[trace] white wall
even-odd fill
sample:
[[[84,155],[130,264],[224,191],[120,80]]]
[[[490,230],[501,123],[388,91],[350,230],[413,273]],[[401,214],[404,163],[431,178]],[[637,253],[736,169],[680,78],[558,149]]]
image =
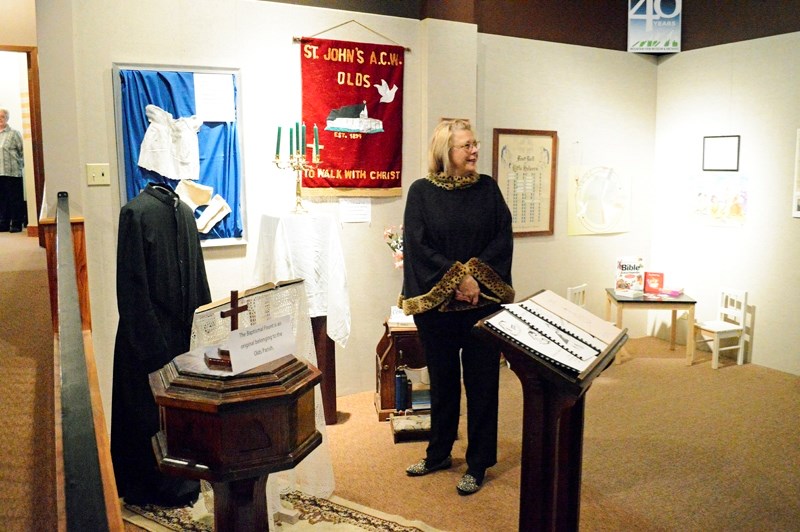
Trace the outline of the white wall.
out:
[[[27,52],[16,52],[0,51],[0,105],[8,110],[10,115],[9,123],[12,128],[20,132],[23,139],[24,165],[24,175],[23,180],[24,196],[27,201],[28,220],[34,225],[37,218],[35,196],[35,189],[31,135],[30,110],[30,105],[28,85]]]
[[[649,195],[652,188],[653,140],[655,131],[656,63],[651,57],[620,52],[490,35],[480,35],[479,92],[478,91],[480,136],[485,141],[492,141],[494,128],[557,131],[559,144],[554,236],[516,237],[512,280],[520,298],[542,289],[549,289],[564,296],[568,287],[587,282],[587,307],[600,316],[604,311],[604,289],[613,285],[617,256],[640,255],[648,262],[650,251]],[[631,181],[632,200],[631,229],[625,233],[593,236],[567,236],[567,209],[570,168],[577,166],[608,166]],[[626,313],[624,324],[633,336],[645,335],[645,313]],[[490,174],[492,167],[491,142],[481,154],[481,170]]]
[[[749,291],[749,304],[755,307],[755,324],[752,359],[753,363],[800,375],[800,220],[791,217],[797,131],[800,126],[800,56],[796,53],[800,43],[800,32],[676,54],[661,61],[658,68],[658,114],[655,201],[651,202],[653,213],[653,259],[667,275],[667,283],[679,285],[698,300],[697,319],[711,319],[721,287],[741,288]],[[694,196],[702,176],[702,136],[741,135],[739,174],[747,179],[748,203],[745,223],[737,227],[712,227],[693,214]]]
[[[670,278],[683,280],[682,272],[662,259],[651,239],[664,242],[662,222],[651,215],[655,203],[662,206],[663,171],[654,182],[654,143],[664,139],[656,130],[656,103],[662,109],[673,101],[655,90],[671,91],[659,78],[680,77],[680,63],[696,56],[688,53],[658,66],[653,58],[612,51],[478,34],[475,26],[441,21],[421,21],[249,0],[146,0],[134,3],[117,0],[37,0],[37,16],[40,54],[47,204],[53,203],[57,190],[69,190],[74,210],[85,216],[95,348],[105,406],[110,406],[114,335],[116,331],[115,269],[117,220],[120,204],[118,187],[86,187],[83,166],[89,162],[109,162],[116,174],[117,152],[111,72],[114,63],[240,68],[242,105],[241,132],[249,245],[205,250],[210,285],[215,299],[252,285],[260,215],[288,211],[294,206],[293,176],[275,169],[271,162],[276,127],[297,121],[301,109],[299,49],[291,37],[315,34],[353,18],[412,50],[406,54],[404,108],[404,189],[424,171],[426,145],[432,124],[441,116],[475,117],[483,146],[479,168],[490,173],[492,127],[558,130],[560,144],[555,233],[552,237],[525,237],[516,239],[513,275],[520,297],[546,287],[563,294],[568,285],[589,282],[589,309],[602,314],[602,289],[611,284],[616,256],[641,253],[648,264],[659,264]],[[374,349],[382,333],[382,322],[401,287],[401,272],[392,268],[391,255],[381,236],[385,226],[401,223],[405,197],[373,199],[372,224],[346,224],[341,227],[352,309],[352,333],[346,348],[337,348],[337,382],[339,395],[374,389]],[[566,237],[567,175],[573,164],[610,165],[632,179],[633,223],[628,233],[588,237]],[[352,23],[321,37],[380,42],[377,36]],[[699,280],[686,284],[687,293],[707,297],[700,283],[712,284],[718,276],[701,273],[695,263],[690,273]],[[633,315],[625,321],[634,336],[648,333],[646,317]],[[778,366],[781,354],[763,350],[757,341],[757,363]],[[718,49],[710,49],[701,56],[710,69],[716,68]],[[775,202],[788,205],[788,184]],[[769,305],[765,292],[755,298],[762,310]],[[335,203],[317,202],[314,209],[333,209]],[[719,87],[711,83],[705,90],[717,95]],[[775,138],[773,127],[762,138]],[[667,239],[667,249],[680,249]],[[790,62],[788,47],[782,62]],[[795,103],[779,101],[795,110]]]
[[[36,212],[35,201],[30,201],[35,195],[31,141],[29,136],[25,136],[26,128],[31,122],[23,123],[23,113],[28,114],[27,64],[25,51],[0,52],[0,106],[6,107],[11,113],[11,126],[23,134],[25,153],[25,175],[24,190],[28,204],[28,217],[35,226]],[[0,46],[29,48],[36,45],[36,29],[35,2],[31,0],[5,0],[2,4],[2,24],[0,24]]]
[[[37,33],[36,25],[35,0],[3,0],[2,5],[2,24],[0,24],[0,45],[9,46],[35,46]]]
[[[9,111],[9,125],[20,133],[24,133],[23,112],[21,97],[21,93],[27,93],[27,79],[25,75],[26,54],[21,52],[8,52],[0,51],[0,72],[4,78],[0,81],[0,106]]]

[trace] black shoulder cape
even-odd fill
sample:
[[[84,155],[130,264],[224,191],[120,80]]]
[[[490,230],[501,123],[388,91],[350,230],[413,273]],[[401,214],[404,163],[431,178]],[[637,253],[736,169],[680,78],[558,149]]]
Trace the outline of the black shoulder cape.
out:
[[[431,176],[415,181],[409,189],[404,217],[404,284],[398,303],[407,315],[420,313],[436,308],[445,311],[475,307],[454,300],[455,291],[464,276],[471,275],[481,284],[482,299],[480,304],[513,302],[514,290],[511,284],[511,271],[513,248],[513,237],[510,212],[495,181],[488,175],[474,175],[472,180],[455,180],[446,176]]]

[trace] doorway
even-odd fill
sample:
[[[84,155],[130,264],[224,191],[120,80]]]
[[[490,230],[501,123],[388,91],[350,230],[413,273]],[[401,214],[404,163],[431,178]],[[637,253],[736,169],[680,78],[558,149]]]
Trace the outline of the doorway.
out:
[[[11,114],[10,124],[22,133],[25,150],[25,163],[24,184],[27,203],[27,235],[33,237],[38,237],[40,246],[44,247],[44,235],[38,228],[38,220],[43,199],[44,185],[44,171],[42,146],[40,96],[37,51],[36,47],[6,46],[0,45],[0,90],[0,106],[8,108]]]

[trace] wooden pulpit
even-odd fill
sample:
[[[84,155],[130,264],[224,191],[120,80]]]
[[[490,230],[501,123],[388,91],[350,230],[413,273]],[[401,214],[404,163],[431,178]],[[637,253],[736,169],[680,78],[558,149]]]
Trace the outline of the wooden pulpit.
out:
[[[315,427],[314,386],[321,381],[321,372],[310,364],[289,355],[237,375],[207,367],[202,355],[192,352],[179,356],[161,369],[150,374],[149,381],[160,413],[160,430],[153,438],[153,447],[161,472],[189,478],[208,481],[213,485],[215,530],[220,532],[262,530],[267,528],[266,484],[269,473],[292,468],[321,443],[322,437]]]
[[[523,415],[519,531],[578,531],[579,519],[585,395],[594,379],[611,364],[616,354],[628,338],[625,330],[619,330],[551,292],[542,290],[527,301],[544,304],[534,309],[542,318],[528,312],[523,306],[506,305],[505,309],[477,323],[473,331],[477,336],[498,346],[521,382],[523,395]],[[580,370],[570,366],[569,359],[559,358],[554,345],[565,346],[566,357],[581,355],[580,351],[573,347],[586,339],[597,347],[597,355],[576,365]],[[604,342],[594,341],[602,337]]]

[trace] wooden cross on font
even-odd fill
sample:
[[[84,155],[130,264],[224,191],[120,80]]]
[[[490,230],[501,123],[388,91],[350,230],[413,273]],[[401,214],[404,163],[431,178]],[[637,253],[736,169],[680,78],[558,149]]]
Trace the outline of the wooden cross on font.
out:
[[[230,317],[230,323],[231,331],[238,331],[239,323],[239,315],[248,309],[248,304],[239,305],[238,290],[231,291],[230,300],[231,308],[227,310],[221,311],[220,315],[223,319]],[[217,356],[210,355],[206,353],[204,359],[208,368],[217,369],[231,371],[232,369],[229,350],[225,349],[217,349]]]
[[[224,318],[230,317],[231,321],[231,331],[234,331],[238,329],[238,315],[248,309],[248,304],[239,305],[238,295],[238,291],[234,290],[231,291],[230,300],[231,308],[220,313],[221,317]]]

